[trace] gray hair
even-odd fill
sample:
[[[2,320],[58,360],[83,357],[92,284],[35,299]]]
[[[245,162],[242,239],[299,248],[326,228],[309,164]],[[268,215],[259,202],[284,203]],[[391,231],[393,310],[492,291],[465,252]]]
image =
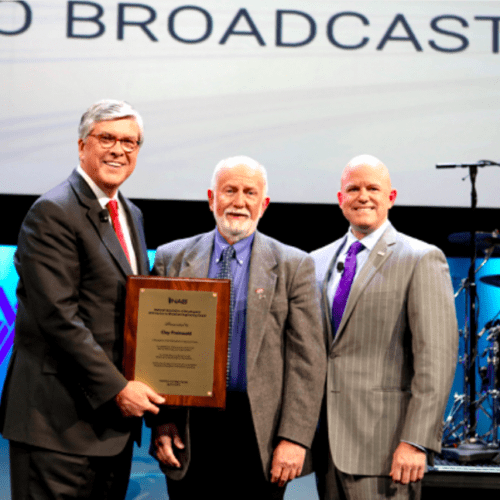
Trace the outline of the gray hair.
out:
[[[97,122],[127,118],[131,118],[135,120],[139,127],[140,131],[138,144],[141,146],[144,140],[143,133],[143,120],[139,113],[129,104],[123,101],[108,99],[95,102],[82,116],[78,130],[79,134],[79,139],[85,140],[89,135]]]
[[[229,169],[240,165],[244,165],[252,169],[258,170],[262,175],[264,182],[264,196],[267,196],[268,185],[267,176],[267,172],[264,166],[255,160],[247,156],[240,156],[242,155],[228,158],[220,161],[216,166],[213,173],[211,183],[211,189],[215,191],[217,180],[219,174],[222,169]]]

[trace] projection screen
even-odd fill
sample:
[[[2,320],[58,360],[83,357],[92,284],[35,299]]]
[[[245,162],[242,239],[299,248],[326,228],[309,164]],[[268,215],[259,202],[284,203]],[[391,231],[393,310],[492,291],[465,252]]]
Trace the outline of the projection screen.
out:
[[[80,116],[91,103],[106,97],[126,100],[138,109],[145,121],[145,140],[134,175],[123,187],[124,194],[137,198],[204,200],[213,167],[222,158],[239,154],[252,156],[268,168],[273,202],[335,203],[341,168],[354,156],[366,152],[381,158],[391,170],[400,205],[469,206],[468,169],[436,169],[436,163],[464,164],[484,160],[498,161],[500,73],[498,1],[361,1],[251,0],[199,1],[191,4],[156,0],[133,3],[102,0],[92,1],[29,0],[16,2],[0,1],[0,188],[3,193],[39,194],[60,183],[77,164],[77,128]],[[480,207],[498,207],[499,167],[480,168],[477,183]]]

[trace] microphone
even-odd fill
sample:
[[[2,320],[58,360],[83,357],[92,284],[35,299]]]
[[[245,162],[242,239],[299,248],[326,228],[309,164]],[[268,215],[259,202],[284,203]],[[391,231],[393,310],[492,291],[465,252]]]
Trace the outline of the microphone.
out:
[[[99,218],[101,222],[106,223],[110,221],[108,209],[104,209],[99,212]]]
[[[472,163],[458,164],[448,163],[436,164],[436,168],[440,169],[455,168],[465,168],[478,167],[495,166],[499,166],[500,164],[496,162],[494,162],[490,160],[480,160],[476,163]]]
[[[436,168],[440,169],[449,168],[460,168],[464,165],[458,164],[450,164],[444,163],[442,164],[436,164]]]
[[[339,263],[338,261],[336,268],[339,273],[342,273],[344,269],[344,263],[340,261]]]

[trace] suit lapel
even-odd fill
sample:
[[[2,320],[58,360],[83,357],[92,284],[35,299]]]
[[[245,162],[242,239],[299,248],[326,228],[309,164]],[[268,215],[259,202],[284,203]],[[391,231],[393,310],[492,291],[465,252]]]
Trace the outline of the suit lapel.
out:
[[[150,267],[147,253],[147,249],[144,232],[142,220],[139,210],[127,199],[119,193],[120,200],[125,209],[128,223],[130,229],[132,242],[136,256],[138,267],[138,273],[141,275],[149,275]]]
[[[134,274],[112,226],[108,221],[102,221],[100,215],[103,210],[91,189],[83,178],[74,170],[69,179],[69,181],[76,195],[79,199],[83,206],[87,207],[87,217],[95,230],[97,235],[101,240],[113,259],[121,270],[125,276]]]
[[[215,231],[211,231],[211,232],[204,234],[185,257],[183,266],[179,271],[179,277],[207,277],[213,249],[214,241]]]
[[[342,319],[335,337],[334,342],[340,337],[347,322],[363,292],[375,275],[378,270],[392,253],[392,246],[395,242],[395,230],[391,224],[380,238],[371,252],[365,264],[357,277],[353,283]]]
[[[332,309],[329,302],[328,295],[328,284],[331,278],[333,272],[335,272],[334,267],[339,254],[346,243],[346,237],[343,237],[332,249],[333,255],[329,262],[329,266],[324,275],[322,286],[322,296],[324,316],[324,324],[326,325],[327,333],[327,346],[331,345],[333,340],[332,321]]]
[[[251,255],[247,299],[246,326],[247,366],[247,375],[250,374],[258,355],[265,331],[265,321],[268,316],[275,292],[276,281],[277,277],[276,270],[277,263],[276,258],[266,241],[266,237],[258,232],[256,232]]]

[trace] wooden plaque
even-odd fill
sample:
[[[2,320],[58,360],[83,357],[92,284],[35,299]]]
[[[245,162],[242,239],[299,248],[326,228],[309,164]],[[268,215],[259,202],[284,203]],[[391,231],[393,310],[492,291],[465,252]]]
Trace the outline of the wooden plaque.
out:
[[[173,278],[150,276],[129,276],[127,282],[123,369],[126,379],[145,382],[166,399],[166,405],[177,406],[225,407],[230,295],[230,280],[194,278]]]

